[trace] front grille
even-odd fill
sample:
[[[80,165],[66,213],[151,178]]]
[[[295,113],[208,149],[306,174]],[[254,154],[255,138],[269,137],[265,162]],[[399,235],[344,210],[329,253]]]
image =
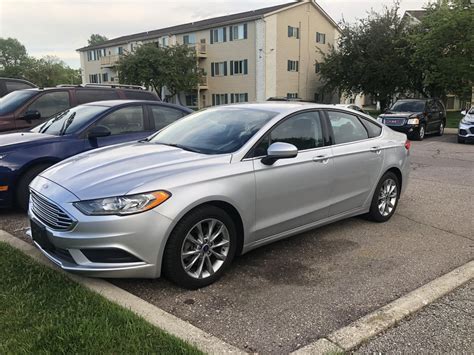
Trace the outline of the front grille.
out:
[[[46,225],[55,230],[59,230],[64,231],[71,229],[74,224],[74,222],[71,217],[58,206],[48,200],[39,194],[31,190],[30,194],[32,206],[31,205],[32,211],[37,218]]]
[[[385,118],[383,123],[389,126],[403,126],[405,123],[405,118]]]

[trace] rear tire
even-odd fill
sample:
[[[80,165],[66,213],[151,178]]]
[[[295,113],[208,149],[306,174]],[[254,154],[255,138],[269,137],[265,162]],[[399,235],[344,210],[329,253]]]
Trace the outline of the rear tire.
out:
[[[436,135],[439,136],[443,136],[444,133],[445,123],[443,120],[440,124],[439,129]]]
[[[51,164],[41,164],[32,167],[23,174],[20,179],[17,186],[16,191],[16,201],[18,206],[24,211],[28,211],[29,197],[29,185],[34,178],[47,168],[51,166]]]
[[[400,193],[400,183],[398,177],[392,172],[387,172],[382,177],[376,187],[372,200],[369,212],[366,216],[369,220],[376,222],[385,222],[389,220],[395,212],[398,204]]]
[[[235,256],[237,243],[237,234],[234,222],[226,212],[217,207],[208,205],[197,208],[183,217],[176,226],[168,239],[163,258],[163,274],[171,281],[181,287],[189,289],[197,289],[213,283],[221,277]]]

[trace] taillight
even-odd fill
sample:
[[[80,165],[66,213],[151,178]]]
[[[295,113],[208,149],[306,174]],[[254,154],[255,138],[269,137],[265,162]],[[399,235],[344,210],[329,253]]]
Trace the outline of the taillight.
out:
[[[405,145],[404,145],[407,151],[408,150],[409,150],[411,146],[411,142],[410,140],[406,140]]]

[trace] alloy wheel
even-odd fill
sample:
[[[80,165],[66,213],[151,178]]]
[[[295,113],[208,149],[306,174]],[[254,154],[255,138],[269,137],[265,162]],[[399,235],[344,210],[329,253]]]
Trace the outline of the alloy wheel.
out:
[[[439,130],[439,135],[443,135],[444,131],[444,126],[443,121],[440,125]]]
[[[196,223],[188,232],[183,242],[181,249],[181,263],[184,270],[189,276],[198,279],[203,279],[211,276],[221,268],[225,261],[228,255],[230,247],[230,237],[229,232],[225,224],[217,219],[213,218],[209,218]]]
[[[424,138],[425,134],[425,129],[423,125],[421,127],[420,125],[419,134],[419,138],[422,139]]]
[[[388,178],[390,179],[385,180],[381,187],[379,192],[378,203],[378,209],[380,214],[385,217],[391,214],[395,207],[398,196],[398,190],[396,182],[392,179]]]

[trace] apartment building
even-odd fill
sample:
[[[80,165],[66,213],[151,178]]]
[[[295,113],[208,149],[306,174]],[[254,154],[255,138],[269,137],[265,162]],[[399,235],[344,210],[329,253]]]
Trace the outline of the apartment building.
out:
[[[340,32],[338,26],[316,2],[305,0],[200,21],[116,38],[95,46],[90,46],[78,49],[80,55],[83,83],[118,83],[118,75],[115,66],[120,56],[133,51],[139,46],[145,43],[154,43],[160,46],[179,44],[186,44],[195,48],[199,64],[206,74],[197,88],[192,92],[180,94],[180,101],[188,106],[203,107],[228,103],[265,100],[271,97],[299,98],[303,100],[322,102],[331,102],[339,98],[322,93],[322,85],[318,73],[322,57],[321,52],[327,52],[331,45],[335,45]]]

